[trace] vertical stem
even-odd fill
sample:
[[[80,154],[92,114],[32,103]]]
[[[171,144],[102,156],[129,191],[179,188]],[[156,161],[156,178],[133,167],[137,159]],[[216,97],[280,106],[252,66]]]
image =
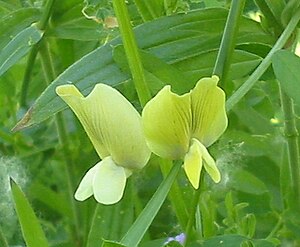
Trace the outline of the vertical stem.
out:
[[[36,57],[38,52],[40,42],[39,42],[33,46],[29,54],[25,71],[22,83],[21,91],[20,104],[21,107],[27,107],[27,103],[26,101],[29,85],[30,80]]]
[[[38,43],[33,46],[29,54],[26,67],[25,72],[22,83],[22,87],[20,100],[20,104],[22,107],[26,107],[26,101],[29,84],[31,76],[35,61],[39,48],[40,43],[43,39],[43,36],[42,38]],[[39,29],[44,30],[47,28],[49,18],[51,17],[52,12],[55,0],[45,0],[46,3],[44,9],[43,14],[40,20],[37,25]]]
[[[289,206],[293,205],[299,208],[300,206],[300,169],[299,156],[298,131],[296,127],[295,113],[292,99],[288,97],[286,93],[285,93],[280,84],[280,95],[282,108],[284,116],[284,133],[287,144],[288,154],[289,171],[292,188],[292,196],[290,197],[293,201],[288,200]],[[296,204],[294,204],[294,200],[296,200]]]
[[[227,77],[231,62],[232,55],[234,50],[236,38],[238,32],[239,26],[239,21],[243,11],[245,0],[233,0],[231,4],[230,10],[227,19],[220,47],[215,65],[213,72],[213,74],[218,75],[221,80],[221,86],[224,87],[226,83]]]
[[[132,247],[136,247],[139,243],[152,222],[154,218],[157,214],[165,199],[172,185],[175,180],[180,169],[182,164],[178,163],[173,166],[168,175],[163,181],[158,188],[142,212],[128,231],[122,239],[121,244]]]
[[[294,15],[279,38],[271,50],[256,69],[240,88],[228,99],[226,103],[226,107],[227,111],[229,111],[233,108],[235,104],[239,102],[245,95],[253,86],[255,83],[263,74],[267,69],[271,63],[271,60],[275,52],[279,50],[284,46],[295,29],[300,19],[300,9],[298,9],[298,10]]]
[[[75,203],[75,201],[73,197],[74,185],[72,178],[73,178],[73,161],[72,163],[69,147],[69,143],[65,123],[62,113],[58,113],[55,117],[55,121],[57,126],[58,136],[62,149],[64,156],[65,162],[64,162],[66,174],[68,190],[69,197],[74,223],[76,236],[72,236],[79,247],[80,245],[80,231],[78,215],[77,209]],[[49,85],[56,77],[56,75],[52,60],[47,43],[44,43],[40,50],[41,60],[45,78]]]
[[[41,18],[41,19],[38,24],[38,28],[42,30],[45,30],[48,24],[48,21],[51,16],[55,0],[45,0],[46,3],[44,9],[43,14]]]
[[[185,201],[184,200],[182,192],[177,182],[178,181],[174,181],[168,196],[176,215],[180,225],[183,229],[185,229],[187,225],[188,221],[188,215]],[[160,159],[160,168],[164,178],[167,176],[173,165],[173,162],[169,160],[164,159]]]
[[[278,219],[279,218],[276,224],[270,233],[265,239],[267,240],[271,240],[280,229],[283,223],[283,219],[282,219],[281,215],[278,215]]]
[[[198,209],[199,201],[201,195],[203,190],[204,180],[204,174],[203,171],[200,175],[200,184],[198,189],[194,191],[189,217],[186,229],[185,231],[186,235],[185,247],[188,244],[190,239],[193,232],[193,227],[195,223],[195,219],[197,210]],[[202,231],[196,234],[201,238],[203,237],[203,225],[200,226],[202,227],[197,229]],[[201,218],[201,213],[199,210],[199,212]]]
[[[151,98],[151,94],[145,79],[143,68],[138,49],[133,30],[131,25],[129,16],[125,1],[126,0],[113,0],[113,5],[114,9],[118,22],[124,46],[125,52],[132,75],[136,91],[137,91],[138,97],[141,104],[143,107]]]
[[[195,217],[198,206],[199,199],[201,194],[201,190],[199,187],[198,189],[194,191],[194,193],[191,208],[189,218],[185,232],[186,234],[186,240],[184,244],[184,246],[187,246],[188,243],[191,238],[191,236],[193,228],[195,221]],[[198,235],[201,235],[202,237],[202,233]]]

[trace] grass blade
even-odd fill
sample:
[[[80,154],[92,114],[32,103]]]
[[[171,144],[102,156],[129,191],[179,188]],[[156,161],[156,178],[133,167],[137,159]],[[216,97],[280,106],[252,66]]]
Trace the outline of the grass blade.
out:
[[[49,246],[43,231],[39,222],[34,212],[27,199],[22,191],[12,179],[10,180],[13,197],[15,204],[15,209],[16,209],[21,226],[23,236],[26,243],[27,247],[47,247]]]

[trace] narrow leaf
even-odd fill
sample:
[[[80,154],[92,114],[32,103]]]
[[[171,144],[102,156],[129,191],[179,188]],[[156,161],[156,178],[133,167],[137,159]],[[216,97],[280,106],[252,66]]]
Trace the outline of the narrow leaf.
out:
[[[15,37],[4,47],[0,53],[0,76],[4,73],[12,66],[16,63],[24,56],[28,53],[31,47],[35,44],[42,38],[43,34],[36,26],[37,25],[33,25],[29,27],[22,31]]]
[[[164,13],[164,1],[162,0],[154,0],[150,1],[140,0],[134,0],[135,3],[138,9],[138,10],[144,21],[149,21],[159,17],[163,15]]]
[[[134,206],[132,203],[133,199],[132,194],[132,180],[129,179],[127,185],[123,199],[119,202],[117,204],[108,206],[99,204],[95,207],[94,214],[91,223],[86,244],[86,247],[99,247],[103,243],[104,239],[108,239],[112,240],[120,239],[127,231],[133,222],[134,216]]]
[[[0,50],[2,50],[10,41],[12,36],[13,37],[14,37],[23,30],[30,26],[33,23],[38,21],[40,17],[40,12],[38,8],[24,8],[11,12],[7,15],[2,17],[0,20]]]
[[[71,219],[72,215],[72,213],[68,203],[63,195],[58,193],[39,182],[34,182],[30,188],[30,197],[34,199],[34,200],[38,200],[43,203],[51,209],[58,213]]]
[[[15,182],[11,178],[11,186],[13,197],[15,203],[15,207],[21,226],[22,233],[27,246],[30,247],[47,247],[49,246],[43,231],[39,222],[34,212],[27,199],[22,191]]]
[[[300,58],[294,54],[289,51],[280,50],[274,54],[272,61],[273,65],[274,72],[276,76],[276,77],[280,83],[286,94],[293,99],[296,104],[300,105],[300,76],[299,72],[300,64]]]

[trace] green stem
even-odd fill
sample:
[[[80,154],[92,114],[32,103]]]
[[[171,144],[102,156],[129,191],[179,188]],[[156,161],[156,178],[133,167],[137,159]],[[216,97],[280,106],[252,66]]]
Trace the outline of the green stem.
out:
[[[124,46],[125,52],[132,75],[134,83],[138,96],[140,102],[143,107],[151,98],[151,94],[145,79],[145,77],[141,60],[134,34],[130,21],[128,11],[126,5],[125,0],[113,0],[113,5],[114,9],[118,22]]]
[[[43,14],[37,26],[38,26],[39,29],[44,30],[46,29],[48,24],[48,20],[50,19],[52,12],[55,0],[45,0],[46,3],[44,9]]]
[[[270,233],[266,238],[266,240],[269,240],[270,238],[270,241],[281,227],[283,223],[283,220],[281,216],[279,214],[279,218],[278,221]]]
[[[256,69],[241,87],[227,100],[226,105],[227,111],[229,111],[233,108],[235,104],[239,102],[245,95],[253,86],[258,79],[260,78],[270,65],[271,64],[271,60],[275,52],[279,50],[284,46],[295,29],[300,19],[300,9],[298,9],[298,10],[292,18],[279,38],[271,50]]]
[[[272,26],[273,28],[274,26],[275,35],[280,34],[281,31],[283,30],[282,25],[278,20],[268,5],[269,4],[265,1],[259,0],[254,0],[255,3],[259,8],[262,13],[268,21]]]
[[[178,220],[181,227],[184,229],[186,228],[188,220],[188,215],[186,205],[183,196],[182,192],[176,180],[174,182],[168,196],[173,207]],[[173,162],[169,160],[164,159],[160,159],[160,168],[164,178],[166,178],[173,165]]]
[[[62,113],[58,113],[55,117],[56,126],[57,126],[58,135],[65,161],[64,163],[65,167],[69,198],[74,222],[76,236],[74,236],[75,243],[76,241],[79,247],[80,245],[78,238],[80,238],[80,234],[79,219],[77,210],[73,196],[74,186],[73,179],[72,181],[73,175],[73,163],[70,157],[71,157],[70,151],[68,147],[69,147],[69,143],[66,128],[65,122]],[[43,44],[40,50],[40,56],[45,78],[48,85],[56,78],[56,73],[53,65],[52,58],[50,54],[49,48],[47,44]]]
[[[29,54],[28,61],[27,59],[27,64],[24,75],[22,83],[21,91],[20,104],[21,107],[27,107],[27,103],[26,100],[28,92],[29,84],[31,76],[33,70],[36,57],[39,49],[39,44],[40,44],[39,42],[33,46]]]
[[[186,235],[186,240],[184,244],[185,247],[188,243],[191,237],[192,232],[195,221],[195,217],[198,206],[199,200],[202,191],[199,187],[198,189],[194,191],[194,193],[191,207],[190,214],[187,226],[185,231]],[[202,235],[201,233],[200,235]]]
[[[25,72],[22,83],[21,95],[20,100],[20,105],[25,108],[27,104],[26,101],[30,80],[34,65],[35,61],[39,48],[40,43],[43,39],[43,36],[42,38],[38,43],[33,46],[29,54],[26,67]],[[40,20],[37,25],[38,29],[45,30],[48,24],[48,21],[51,16],[55,0],[46,0],[46,3],[44,9],[43,14]]]
[[[214,69],[212,74],[218,75],[221,80],[221,87],[225,87],[226,82],[228,73],[230,67],[232,55],[234,50],[235,44],[236,39],[239,27],[239,20],[242,15],[245,2],[245,0],[233,0],[231,4],[230,10],[227,19],[220,47]]]
[[[300,206],[300,172],[299,153],[299,149],[298,138],[299,134],[296,125],[294,106],[292,99],[286,94],[280,84],[280,96],[282,108],[284,116],[284,133],[287,144],[289,169],[290,181],[292,188],[292,196],[289,197],[294,201],[296,199],[296,207],[299,208]],[[292,206],[292,202],[288,198],[289,206]]]
[[[193,227],[196,226],[196,228],[195,228],[198,238],[203,238],[203,229],[202,214],[199,207],[199,201],[203,191],[207,190],[206,189],[203,171],[200,175],[200,184],[198,189],[194,191],[189,218],[186,229],[185,228],[186,237],[185,246],[188,244],[194,231],[193,232]],[[196,218],[196,213],[199,217]]]
[[[129,230],[121,240],[121,244],[124,244],[125,246],[136,247],[139,243],[147,230],[151,224],[154,218],[157,214],[164,201],[165,200],[170,189],[177,176],[177,175],[180,170],[182,164],[177,162],[172,168],[170,172],[160,185],[142,212],[136,220]]]

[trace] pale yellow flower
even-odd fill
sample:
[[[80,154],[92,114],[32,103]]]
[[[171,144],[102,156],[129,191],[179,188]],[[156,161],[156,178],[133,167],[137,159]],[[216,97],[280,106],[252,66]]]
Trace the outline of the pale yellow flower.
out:
[[[202,78],[190,92],[180,96],[172,92],[169,85],[164,87],[155,97],[146,104],[142,114],[142,121],[147,143],[151,151],[161,157],[175,160],[180,159],[184,160],[183,166],[187,176],[192,185],[196,190],[199,186],[200,174],[203,166],[208,173],[215,182],[220,182],[221,176],[214,160],[206,149],[217,140],[225,130],[227,126],[227,118],[225,108],[225,94],[222,89],[217,86],[218,80],[217,75],[210,78]]]
[[[74,85],[63,85],[56,88],[57,93],[70,107],[79,119],[91,141],[96,151],[102,160],[89,170],[83,178],[75,194],[77,200],[82,201],[93,195],[98,202],[105,204],[112,204],[117,202],[122,198],[127,178],[131,175],[133,171],[143,168],[148,162],[151,153],[146,144],[142,129],[141,118],[139,114],[136,110],[125,97],[113,88],[104,84],[97,84],[90,94],[85,98]]]

